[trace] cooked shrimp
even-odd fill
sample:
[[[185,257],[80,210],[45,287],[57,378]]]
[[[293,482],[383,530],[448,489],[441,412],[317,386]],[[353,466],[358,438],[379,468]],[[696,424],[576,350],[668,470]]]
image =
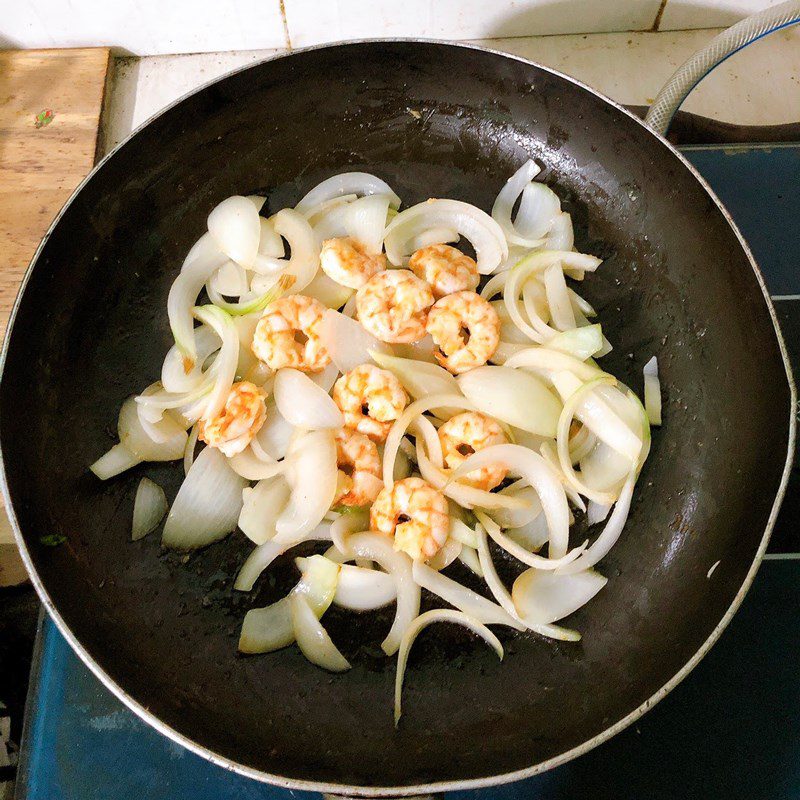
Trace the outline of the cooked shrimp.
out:
[[[394,549],[405,552],[414,559],[433,557],[446,542],[449,530],[448,503],[445,496],[420,477],[411,477],[395,482],[391,489],[385,488],[378,495],[371,508],[370,515],[370,525],[372,530],[394,537]]]
[[[290,295],[279,299],[267,306],[256,327],[251,348],[256,357],[273,369],[288,367],[307,372],[322,371],[330,362],[330,356],[321,341],[320,330],[325,307],[316,299],[302,295]]]
[[[375,274],[387,268],[386,256],[382,253],[376,254],[367,253],[360,242],[350,237],[343,237],[325,240],[322,244],[320,256],[320,264],[323,270],[328,276],[341,285],[354,289],[358,289],[362,286]]]
[[[251,442],[264,423],[266,416],[266,392],[248,381],[242,381],[233,384],[222,411],[216,416],[207,420],[201,420],[198,427],[198,438],[230,457],[242,452]]]
[[[359,321],[365,329],[384,342],[397,343],[410,343],[419,341],[426,336],[425,324],[428,310],[435,300],[430,286],[408,270],[395,269],[379,272],[367,281],[357,292],[356,301]]]
[[[454,415],[438,429],[445,464],[452,469],[456,469],[467,457],[480,450],[493,445],[506,444],[508,440],[501,427],[494,419],[477,412],[465,412]],[[474,487],[488,491],[499,485],[505,478],[508,470],[498,465],[490,465],[468,473],[461,481]]]
[[[479,274],[476,262],[456,248],[446,244],[435,244],[420,249],[413,253],[407,265],[417,276],[430,284],[434,295],[437,299],[449,294],[466,290],[475,290],[479,283]]]
[[[337,495],[334,503],[349,506],[362,506],[371,504],[384,486],[381,477],[381,463],[376,444],[365,435],[356,431],[343,429],[336,435],[338,472]]]
[[[438,300],[431,309],[428,316],[427,329],[438,349],[434,354],[441,364],[455,375],[485,364],[494,353],[499,342],[500,321],[496,312],[489,302],[472,291],[461,291],[446,296]]]
[[[408,402],[408,396],[397,378],[390,372],[369,364],[362,364],[340,377],[334,385],[332,396],[337,405],[343,413],[346,427],[357,431],[366,435],[375,442],[384,442],[393,421],[399,417]]]

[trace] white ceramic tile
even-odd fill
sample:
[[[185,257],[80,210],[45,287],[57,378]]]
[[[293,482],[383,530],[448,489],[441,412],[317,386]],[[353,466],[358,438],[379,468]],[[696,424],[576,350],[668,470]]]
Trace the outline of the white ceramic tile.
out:
[[[41,47],[111,46],[143,55],[253,49],[285,46],[286,40],[279,0],[236,0],[230,3],[214,0],[73,0],[23,0],[23,2],[7,2],[0,17],[0,47],[36,48]]]
[[[595,35],[561,36],[485,41],[484,45],[518,54],[571,75],[624,104],[649,105],[661,87],[681,64],[717,34],[720,30],[691,30],[654,33],[614,33]],[[686,110],[719,120],[745,125],[764,125],[796,122],[800,117],[800,27],[777,32],[750,46],[725,62],[700,83],[682,107]]]
[[[678,30],[719,27],[727,27],[750,15],[783,2],[783,0],[667,0],[659,25],[659,30]]]
[[[459,39],[470,39],[589,32],[640,30],[652,28],[660,4],[658,0],[509,0],[494,2],[482,0],[335,0],[284,0],[291,44],[296,47],[347,39],[382,37],[409,37]]]
[[[273,50],[258,50],[244,52],[208,53],[187,55],[120,58],[116,59],[109,98],[104,113],[102,136],[102,151],[107,152],[147,119],[185,94],[214,79],[246,65],[265,59],[279,51]]]

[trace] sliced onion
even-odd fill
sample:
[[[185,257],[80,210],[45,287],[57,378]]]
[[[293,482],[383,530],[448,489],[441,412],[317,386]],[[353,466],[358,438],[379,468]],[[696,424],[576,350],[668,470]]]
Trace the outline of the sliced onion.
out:
[[[291,496],[288,505],[278,518],[276,525],[276,540],[285,541],[302,536],[320,523],[332,504],[335,496],[337,481],[337,457],[334,436],[332,430],[314,430],[295,436],[286,455],[286,478],[291,489]]]
[[[483,571],[478,558],[477,551],[473,548],[464,545],[461,552],[458,557],[460,561],[478,577],[483,577]]]
[[[164,389],[171,393],[185,393],[197,389],[204,379],[202,368],[205,362],[211,354],[220,348],[221,344],[220,338],[214,329],[203,325],[194,329],[194,335],[196,351],[196,361],[190,370],[186,372],[183,356],[177,345],[170,348],[163,362],[161,376],[161,382]]]
[[[350,669],[350,664],[335,646],[306,599],[301,594],[292,594],[290,601],[293,632],[299,648],[305,657],[314,664],[332,672],[342,672]]]
[[[203,419],[209,419],[218,415],[222,410],[230,393],[236,373],[239,356],[239,340],[237,331],[229,315],[212,305],[194,308],[194,316],[203,323],[214,329],[222,341],[222,346],[209,371],[214,380],[213,384],[203,411]]]
[[[447,199],[434,199],[416,205],[398,214],[387,227],[385,239],[386,254],[391,263],[400,266],[405,256],[410,254],[409,243],[430,228],[446,227],[456,231],[471,243],[475,251],[479,274],[493,273],[508,256],[508,248],[502,228],[485,212],[465,202]]]
[[[464,545],[475,549],[477,546],[478,538],[476,532],[462,521],[452,516],[450,517],[449,538],[459,541]]]
[[[643,369],[644,379],[644,389],[645,407],[650,425],[661,425],[662,419],[661,415],[662,407],[661,392],[660,383],[658,375],[658,365],[656,356],[653,356],[647,363]]]
[[[260,545],[272,539],[276,534],[275,526],[277,519],[287,505],[290,494],[290,488],[284,479],[280,476],[276,476],[270,479],[260,480],[254,487],[242,489],[243,503],[241,512],[238,519],[238,526],[255,544]]]
[[[227,260],[210,233],[206,232],[198,239],[190,249],[183,261],[181,268],[181,272],[185,271],[191,263],[200,257],[206,258],[210,256],[222,257],[222,263]]]
[[[219,251],[208,247],[189,263],[185,262],[181,272],[170,287],[167,304],[167,310],[170,326],[176,345],[182,356],[184,369],[187,372],[193,368],[198,357],[192,318],[192,311],[199,293],[208,280],[227,260],[226,255]]]
[[[166,513],[168,506],[163,488],[144,476],[138,485],[134,503],[132,527],[132,540],[138,540],[144,537],[156,528]]]
[[[631,502],[637,474],[632,470],[621,491],[612,513],[599,537],[575,562],[559,570],[559,574],[573,574],[594,566],[610,551],[619,538],[629,515]]]
[[[344,195],[352,194],[359,195],[388,195],[391,199],[391,207],[399,208],[401,201],[388,184],[371,174],[359,172],[350,172],[337,174],[323,181],[307,193],[298,203],[295,207],[296,211],[303,213],[323,202]]]
[[[381,253],[384,234],[386,226],[387,212],[393,200],[392,196],[388,194],[376,194],[363,197],[347,205],[345,215],[345,223],[349,236],[362,244],[367,253],[374,254]]]
[[[245,269],[235,262],[229,260],[213,274],[209,280],[209,284],[214,291],[222,295],[231,296],[239,296],[247,293],[249,286]]]
[[[561,351],[573,356],[583,361],[599,353],[603,348],[604,339],[601,326],[597,324],[567,330],[560,333],[548,340],[547,344],[548,348]]]
[[[183,463],[184,475],[187,475],[193,463],[199,434],[199,427],[196,423],[192,428],[188,435],[187,441],[184,450]]]
[[[290,549],[303,543],[313,541],[330,541],[330,523],[324,522],[308,533],[288,542],[280,542],[272,539],[254,548],[240,569],[233,587],[238,591],[250,591],[262,572],[268,568],[275,559]]]
[[[402,713],[402,688],[410,649],[419,633],[428,625],[438,622],[448,622],[461,625],[481,638],[494,649],[500,659],[503,660],[503,649],[502,645],[495,635],[484,625],[464,613],[447,609],[436,609],[425,613],[416,618],[403,637],[398,655],[397,669],[395,684],[394,713],[395,728],[399,723]]]
[[[605,505],[590,501],[587,507],[587,521],[589,525],[597,524],[606,520],[611,510],[611,505]]]
[[[457,409],[474,410],[473,404],[456,394],[445,393],[441,394],[433,394],[420,398],[409,405],[392,425],[387,436],[384,446],[383,477],[385,487],[389,489],[394,485],[393,475],[396,456],[402,439],[412,421],[423,413],[434,408],[450,406]]]
[[[453,472],[453,478],[457,478],[473,470],[494,464],[501,465],[513,473],[525,479],[536,491],[546,516],[550,533],[549,546],[551,560],[559,560],[566,556],[569,537],[569,510],[565,492],[557,474],[542,456],[518,445],[503,444],[490,446],[471,455]],[[491,528],[481,519],[490,536],[494,537],[493,528],[498,527],[492,522]]]
[[[339,576],[339,580],[333,602],[340,607],[354,611],[369,611],[381,608],[396,600],[397,590],[394,578],[386,572],[349,565],[343,565]]]
[[[180,459],[183,455],[188,436],[185,430],[171,418],[166,416],[152,427],[164,433],[162,441],[155,442],[144,430],[137,409],[137,404],[134,398],[128,398],[121,407],[118,420],[118,434],[122,445],[131,453],[135,454],[140,461],[170,461]]]
[[[290,368],[284,368],[277,371],[273,390],[276,406],[279,412],[288,423],[300,428],[317,430],[326,429],[337,429],[343,427],[344,421],[342,413],[330,396],[304,373]]]
[[[500,339],[505,342],[530,346],[530,338],[524,332],[520,331],[510,318],[505,304],[503,300],[494,300],[489,303],[495,310],[501,323],[500,332]]]
[[[251,268],[258,252],[260,236],[259,212],[251,200],[242,196],[232,196],[223,201],[212,210],[208,218],[208,230],[218,246],[227,257],[247,268]]]
[[[349,534],[369,530],[370,523],[369,516],[369,509],[357,507],[349,509],[340,515],[331,525],[331,539],[334,545],[340,552],[344,552],[346,548],[345,539]]]
[[[276,407],[273,402],[268,402],[265,421],[255,438],[262,450],[274,459],[280,459],[285,456],[295,430],[294,426],[283,417]]]
[[[420,361],[427,363],[437,364],[437,360],[434,354],[435,346],[431,336],[427,334],[423,339],[412,343],[396,343],[391,346],[395,356],[406,359]]]
[[[579,573],[567,575],[545,573],[534,569],[524,571],[516,580],[512,589],[513,603],[522,617],[543,624],[553,623],[570,615],[587,603],[606,585],[608,579],[593,570],[585,570]]]
[[[540,239],[547,236],[560,212],[561,208],[560,200],[553,190],[545,184],[533,182],[524,187],[520,201],[520,206],[515,221],[515,227],[525,237],[530,240]],[[546,240],[541,243],[546,244]]]
[[[519,528],[527,525],[541,514],[542,508],[536,489],[528,485],[518,485],[525,482],[521,481],[500,490],[499,494],[523,499],[527,502],[527,507],[516,509],[503,508],[492,511],[489,515],[501,528]]]
[[[554,436],[562,404],[540,380],[530,373],[503,366],[482,366],[461,374],[457,380],[460,389],[479,411],[519,428],[547,437]]]
[[[351,202],[358,199],[358,195],[350,193],[330,198],[305,209],[301,212],[308,221],[314,227],[318,220],[331,209]]]
[[[443,600],[481,623],[506,625],[518,630],[524,630],[524,625],[499,605],[435,570],[421,562],[414,562],[412,570],[414,579],[418,585],[433,593]]]
[[[419,613],[420,597],[420,590],[412,575],[411,560],[403,553],[395,551],[389,538],[376,533],[359,533],[349,536],[346,541],[347,551],[342,554],[348,558],[365,558],[375,561],[395,579],[397,594],[397,606],[395,618],[389,633],[381,645],[386,655],[392,655],[398,650],[402,638],[405,632]]]
[[[162,444],[171,440],[179,435],[179,431],[185,431],[186,427],[182,422],[178,422],[176,418],[168,414],[165,415],[162,409],[153,409],[141,404],[136,404],[136,409],[142,429],[147,437],[157,444]],[[161,383],[157,382],[144,389],[140,396],[144,397],[155,394],[163,390]]]
[[[477,528],[478,544],[477,550],[482,571],[488,587],[500,606],[512,617],[525,625],[525,627],[543,636],[564,641],[576,641],[581,639],[580,634],[574,631],[539,622],[528,617],[522,618],[511,596],[503,584],[497,572],[489,550],[486,532],[479,524]]]
[[[545,347],[530,347],[515,354],[506,361],[505,366],[512,369],[521,368],[529,369],[544,375],[549,375],[555,372],[571,372],[581,381],[591,380],[603,374],[602,370],[596,366],[582,361],[568,354]]]
[[[335,593],[340,566],[319,555],[297,560],[302,575],[300,580],[287,597],[267,607],[249,610],[243,622],[238,649],[244,653],[262,653],[274,651],[292,643],[295,638],[292,622],[291,605],[291,596],[296,595],[301,596],[307,603],[317,618],[321,617],[330,605]]]
[[[250,315],[262,311],[286,292],[294,285],[294,277],[284,274],[270,278],[268,287],[258,291],[249,291],[241,297],[239,302],[229,302],[224,299],[219,292],[215,290],[211,282],[207,283],[206,288],[210,300],[216,306],[232,316]]]
[[[292,292],[299,293],[310,283],[315,276],[319,265],[319,247],[312,228],[302,215],[291,209],[283,209],[270,219],[276,232],[288,241],[291,252],[284,274],[294,277],[295,281],[291,287]],[[253,290],[258,290],[254,281]]]
[[[224,537],[235,528],[242,506],[242,491],[248,483],[232,470],[223,454],[217,448],[207,447],[196,458],[177,495],[167,518],[162,537],[162,544],[170,549],[189,550],[203,547]]]
[[[258,249],[258,254],[269,258],[282,259],[285,255],[285,246],[283,240],[280,235],[275,229],[271,221],[259,216],[260,234]],[[257,258],[254,266],[257,266],[259,259]]]
[[[310,379],[326,393],[330,393],[333,386],[340,375],[340,371],[336,364],[331,362],[322,371],[307,374]]]
[[[365,330],[359,322],[334,310],[329,309],[324,313],[321,329],[321,339],[333,362],[343,374],[359,366],[373,360],[371,353],[377,353],[383,355],[391,355],[392,350],[390,346],[382,342]]]
[[[583,482],[597,492],[610,494],[608,504],[612,503],[619,493],[620,489],[632,467],[632,462],[628,459],[603,442],[597,441],[594,447],[579,462]]]
[[[550,250],[571,251],[574,246],[574,233],[572,221],[570,214],[562,211],[554,216],[551,222],[550,228],[544,243],[544,248]]]
[[[431,395],[448,394],[460,395],[461,391],[458,383],[452,374],[437,364],[431,364],[426,362],[393,356],[373,349],[369,352],[372,358],[381,368],[386,369],[393,373],[412,397],[416,400],[426,398]],[[454,414],[458,413],[461,407],[453,408],[442,407],[431,409],[433,413],[445,420]]]
[[[630,403],[625,401],[625,397],[609,384],[617,382],[613,377],[602,372],[584,384],[572,373],[563,372],[553,374],[552,379],[565,404],[564,408],[570,407],[570,413],[587,427],[601,440],[633,462],[637,461],[642,453],[643,441],[609,403],[606,398],[614,395],[600,396],[598,389],[606,389],[615,394],[625,403],[626,413],[633,409]]]
[[[418,439],[418,448],[420,439],[424,442],[425,448],[432,464],[439,469],[443,469],[444,461],[441,441],[436,428],[425,416],[418,416],[414,421],[409,428],[409,432]]]
[[[429,246],[441,244],[456,243],[460,240],[460,236],[457,230],[443,226],[428,229],[416,236],[410,239],[407,246],[411,253]]]
[[[508,179],[496,198],[492,209],[491,216],[499,225],[503,231],[509,243],[531,248],[542,244],[538,236],[530,237],[515,227],[512,217],[513,207],[522,194],[525,188],[541,170],[532,160],[528,160]]]
[[[561,264],[553,263],[544,270],[543,279],[552,320],[556,328],[561,331],[569,330],[576,327],[575,319],[568,293]]]
[[[332,309],[339,309],[347,302],[349,298],[355,294],[355,290],[343,286],[332,279],[323,271],[319,270],[312,281],[303,290],[304,295],[318,300],[326,307]]]
[[[510,539],[531,552],[538,552],[548,540],[549,534],[546,518],[544,514],[541,512],[529,522],[522,526],[506,529],[505,533]]]
[[[458,540],[454,538],[448,538],[445,543],[434,556],[427,561],[428,565],[433,569],[439,571],[445,569],[457,559],[464,545]]]
[[[142,460],[139,456],[135,455],[122,444],[117,444],[108,451],[90,466],[90,470],[101,480],[107,480],[142,462]]]

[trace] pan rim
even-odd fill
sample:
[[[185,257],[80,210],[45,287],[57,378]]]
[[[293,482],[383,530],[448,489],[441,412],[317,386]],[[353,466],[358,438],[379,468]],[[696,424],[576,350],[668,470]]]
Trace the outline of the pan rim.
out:
[[[116,683],[78,640],[57,610],[38,574],[24,540],[10,495],[2,444],[0,439],[0,488],[23,563],[45,609],[73,650],[103,685],[141,719],[162,734],[215,765],[249,778],[288,789],[364,797],[405,796],[485,788],[529,778],[565,763],[593,749],[632,724],[677,686],[697,665],[716,642],[730,622],[750,588],[764,556],[787,486],[795,449],[797,420],[794,413],[797,403],[797,393],[787,349],[773,304],[760,269],[747,243],[724,205],[701,174],[668,140],[623,106],[580,80],[526,58],[477,44],[445,40],[408,38],[370,38],[340,41],[280,52],[228,72],[187,92],[145,120],[105,155],[76,187],[49,226],[26,269],[12,308],[0,356],[0,384],[4,375],[10,340],[23,295],[42,250],[67,209],[87,184],[113,156],[153,121],[193,95],[232,76],[266,63],[308,52],[368,44],[422,44],[484,52],[532,66],[572,84],[595,96],[637,123],[686,168],[714,202],[732,230],[746,256],[760,286],[778,342],[790,393],[789,422],[786,459],[779,486],[757,551],[741,586],[723,616],[689,661],[656,692],[624,717],[583,743],[545,761],[517,770],[473,778],[396,786],[360,786],[290,778],[256,769],[220,755],[163,722]]]

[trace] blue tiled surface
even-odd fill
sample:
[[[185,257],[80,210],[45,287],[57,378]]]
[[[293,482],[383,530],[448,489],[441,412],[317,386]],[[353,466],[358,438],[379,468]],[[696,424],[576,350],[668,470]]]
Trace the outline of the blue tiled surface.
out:
[[[528,780],[488,790],[452,793],[451,800],[512,800],[534,798],[557,800],[586,796],[596,800],[682,800],[690,798],[741,800],[800,798],[800,648],[797,633],[800,622],[800,561],[767,561],[739,612],[716,646],[686,681],[636,724],[597,749],[557,769]],[[313,795],[277,789],[231,774],[175,745],[143,723],[111,696],[78,660],[49,620],[44,620],[34,672],[18,785],[18,800],[114,800],[131,797],[153,800],[276,800]],[[800,280],[794,240],[800,217],[800,148],[697,148],[686,152],[723,199],[751,245],[773,295],[800,294]],[[800,336],[799,303],[783,301],[777,308],[787,335]],[[797,514],[783,522],[787,537],[797,528]],[[800,351],[800,340],[792,341],[789,348]],[[800,495],[795,487],[789,501]]]

